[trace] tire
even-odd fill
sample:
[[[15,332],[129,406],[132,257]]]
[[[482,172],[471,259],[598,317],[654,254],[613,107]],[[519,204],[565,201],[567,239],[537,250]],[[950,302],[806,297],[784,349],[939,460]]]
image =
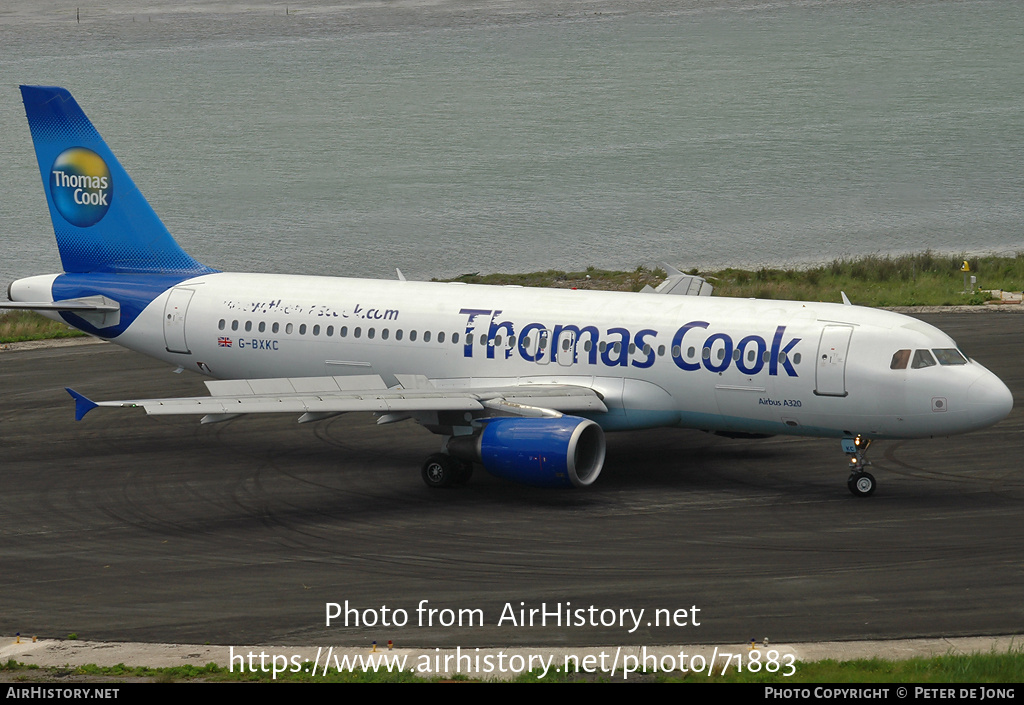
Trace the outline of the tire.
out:
[[[876,483],[875,479],[870,473],[864,472],[857,472],[851,474],[848,480],[848,488],[853,495],[859,497],[867,497],[873,494],[876,488]]]
[[[421,475],[424,482],[429,488],[444,488],[449,487],[458,480],[461,474],[461,463],[451,456],[438,453],[428,457],[422,466]]]

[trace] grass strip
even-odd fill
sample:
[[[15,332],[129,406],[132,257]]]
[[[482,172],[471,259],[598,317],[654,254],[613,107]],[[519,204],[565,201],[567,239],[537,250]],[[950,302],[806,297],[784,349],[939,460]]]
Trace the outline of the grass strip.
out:
[[[633,673],[624,680],[621,673],[553,673],[541,680],[539,672],[522,673],[515,680],[520,682],[624,682],[763,683],[786,685],[809,683],[915,683],[938,684],[979,683],[1024,683],[1024,650],[1014,646],[1005,653],[948,654],[934,657],[901,660],[871,659],[796,662],[794,675],[784,676],[778,672],[727,669],[723,675],[720,663],[711,676],[707,672]],[[86,666],[42,667],[10,661],[0,665],[2,680],[9,682],[69,682],[72,676],[78,682],[142,681],[155,682],[281,682],[349,683],[471,681],[475,682],[492,680],[459,675],[452,677],[421,677],[408,671],[400,673],[349,671],[310,674],[305,669],[313,664],[307,661],[302,671],[279,673],[275,679],[270,673],[232,671],[228,668],[211,663],[204,666],[182,666],[167,668],[130,667],[123,664],[109,667]]]
[[[1024,288],[1024,253],[1008,256],[939,255],[929,252],[896,256],[871,256],[849,259],[837,259],[828,264],[803,268],[763,268],[752,270],[733,268],[711,271],[692,269],[686,273],[701,275],[713,285],[715,296],[784,300],[840,302],[840,291],[845,291],[854,304],[873,307],[916,306],[980,305],[990,300],[990,296],[980,291],[964,292],[962,262],[968,261],[971,273],[978,278],[977,289],[1020,291]],[[624,291],[639,291],[647,285],[655,287],[664,280],[666,273],[663,269],[641,266],[632,271],[603,270],[592,267],[576,272],[552,270],[522,274],[466,274],[442,281],[480,284]],[[73,328],[29,311],[0,312],[0,343],[85,336]]]

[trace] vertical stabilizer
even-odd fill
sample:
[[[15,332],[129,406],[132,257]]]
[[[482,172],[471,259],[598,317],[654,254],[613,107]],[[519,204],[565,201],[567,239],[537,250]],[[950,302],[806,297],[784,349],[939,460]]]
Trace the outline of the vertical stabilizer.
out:
[[[197,275],[216,271],[198,262],[181,249],[68,91],[60,87],[20,86],[63,267],[67,273],[151,273]]]

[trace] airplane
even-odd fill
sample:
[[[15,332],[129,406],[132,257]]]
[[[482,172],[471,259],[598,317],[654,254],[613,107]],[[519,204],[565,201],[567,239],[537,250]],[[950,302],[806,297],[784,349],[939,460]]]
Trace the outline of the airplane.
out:
[[[468,482],[475,464],[507,480],[543,487],[587,487],[600,476],[606,456],[605,432],[660,427],[692,428],[735,438],[759,438],[778,434],[838,438],[849,457],[848,489],[857,497],[871,496],[877,486],[865,454],[872,440],[941,437],[988,427],[1010,414],[1013,396],[999,378],[965,354],[939,329],[904,315],[852,305],[844,293],[842,304],[712,297],[706,280],[671,269],[664,284],[641,292],[608,292],[407,281],[400,271],[394,281],[222,272],[198,262],[178,245],[69,92],[59,87],[21,86],[21,90],[64,272],[18,279],[9,285],[7,308],[32,309],[95,336],[208,377],[208,397],[95,401],[71,389],[78,421],[96,407],[141,407],[150,415],[195,414],[208,424],[256,413],[293,413],[304,424],[352,411],[374,412],[382,424],[412,419],[442,438],[442,450],[426,458],[420,474],[430,488]]]

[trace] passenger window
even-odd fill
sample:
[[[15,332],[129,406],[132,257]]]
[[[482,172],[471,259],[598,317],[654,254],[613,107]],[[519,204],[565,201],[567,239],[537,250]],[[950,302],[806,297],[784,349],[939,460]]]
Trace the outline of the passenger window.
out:
[[[328,326],[326,330],[326,336],[328,337],[332,337],[334,332],[334,327],[332,326]]]
[[[933,349],[933,352],[940,365],[962,365],[967,364],[967,360],[957,348],[951,349]]]
[[[383,340],[387,340],[389,336],[389,330],[384,328],[381,332],[381,337]]]
[[[318,325],[314,325],[312,332],[313,336],[319,336],[320,332],[320,326]]]
[[[466,345],[472,345],[474,342],[474,334],[470,333],[469,332],[466,336]]]
[[[458,344],[459,340],[460,337],[458,332],[452,334],[452,343],[454,344]]]
[[[358,339],[361,335],[361,328],[356,326],[353,330],[353,336]]]
[[[794,353],[793,358],[794,365],[795,364],[800,364],[802,358],[801,357],[801,353]]]
[[[711,351],[709,347],[705,347],[702,351],[702,358],[706,360],[710,359]]]
[[[231,326],[231,330],[233,331],[237,331],[238,329],[238,322],[237,320],[233,320]]]
[[[442,344],[445,340],[445,334],[443,331],[438,333],[437,338],[437,342]]]
[[[373,339],[375,336],[375,329],[371,327],[371,328],[368,329],[367,334],[368,339]]]
[[[410,330],[409,340],[413,342],[416,341],[417,337],[417,332],[416,330],[412,330],[411,332]]]
[[[665,346],[663,345],[659,345],[657,353],[659,357],[664,356],[665,352]]]
[[[910,359],[911,352],[908,348],[904,350],[899,350],[895,353],[893,355],[890,366],[890,369],[897,370],[902,369],[906,369]]]
[[[299,333],[300,335],[304,335],[306,334],[307,326],[306,324],[300,324],[299,329]]]
[[[423,335],[423,342],[430,342],[431,336],[431,332],[429,331],[425,331]]]
[[[272,324],[272,332],[276,334],[277,333],[278,333],[280,329],[280,325],[277,321]]]
[[[285,331],[288,335],[292,334],[293,330],[293,324],[291,323],[287,323],[286,326]]]
[[[347,326],[342,326],[339,330],[339,336],[342,337],[347,337],[348,331],[348,330]]]
[[[688,348],[687,353],[687,357],[691,359],[695,357],[696,352],[695,348],[692,346]]]
[[[403,338],[403,330],[401,329],[397,329],[399,330],[396,330],[395,339],[400,342]]]
[[[266,328],[266,323],[263,321],[261,321],[258,326],[258,329],[260,333],[261,333],[265,332]]]
[[[912,369],[919,369],[937,365],[929,350],[917,350],[914,355],[912,365]]]
[[[219,330],[224,330],[226,326],[226,323],[225,319],[221,319],[219,322],[218,326]]]
[[[494,345],[497,346],[501,346],[502,342],[502,336],[498,335],[496,335],[494,341]]]

